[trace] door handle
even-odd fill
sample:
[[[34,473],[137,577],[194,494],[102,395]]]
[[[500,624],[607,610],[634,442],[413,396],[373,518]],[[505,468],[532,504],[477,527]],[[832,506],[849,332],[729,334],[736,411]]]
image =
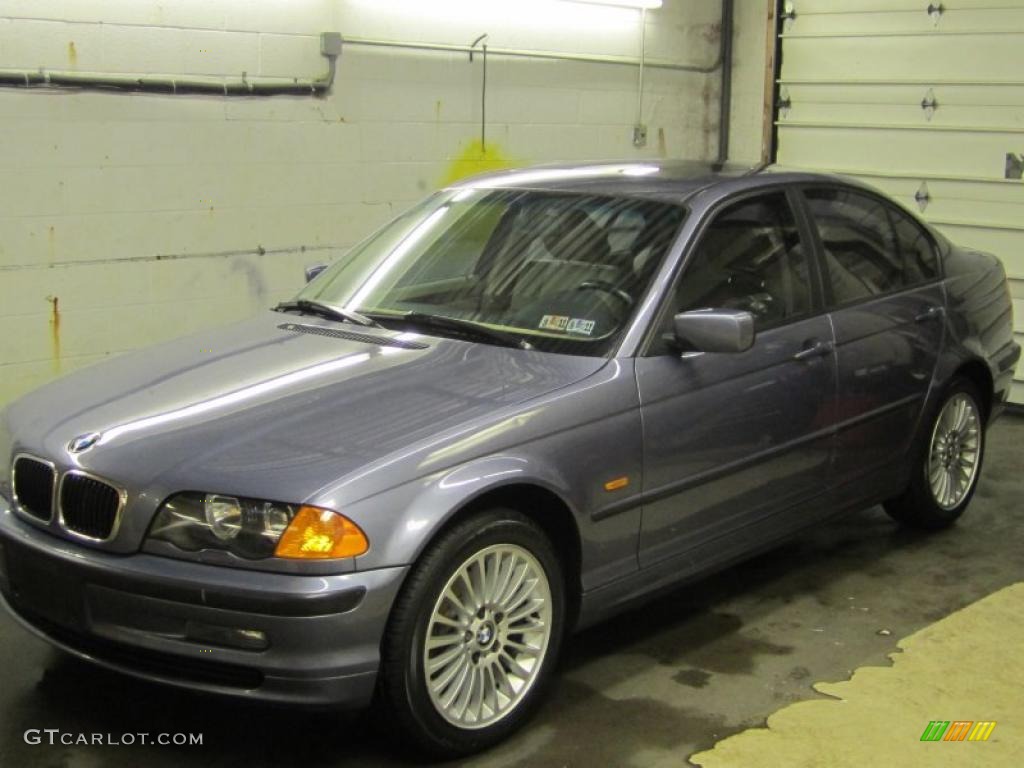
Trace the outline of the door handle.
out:
[[[831,354],[834,348],[834,344],[830,341],[817,341],[798,352],[793,355],[793,360],[800,361],[807,361],[819,357],[823,357]]]
[[[923,312],[915,316],[915,322],[924,322],[939,318],[944,315],[944,307],[936,305],[930,307]]]

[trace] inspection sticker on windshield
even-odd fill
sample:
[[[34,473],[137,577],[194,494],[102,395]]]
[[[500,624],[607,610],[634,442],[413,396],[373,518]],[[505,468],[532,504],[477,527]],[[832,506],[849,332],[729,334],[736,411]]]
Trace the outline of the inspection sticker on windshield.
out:
[[[577,333],[589,336],[593,333],[596,321],[576,318],[572,318],[568,323],[566,329],[570,333]]]
[[[565,331],[571,319],[566,316],[548,315],[544,315],[539,324],[539,328],[547,330]]]
[[[549,330],[587,335],[591,335],[595,326],[595,321],[577,318],[570,318],[566,316],[550,315],[544,315],[539,324],[539,328]]]

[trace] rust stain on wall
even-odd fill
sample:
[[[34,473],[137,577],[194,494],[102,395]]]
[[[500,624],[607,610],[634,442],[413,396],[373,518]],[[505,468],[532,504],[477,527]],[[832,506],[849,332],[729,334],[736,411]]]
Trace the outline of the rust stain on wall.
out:
[[[658,127],[657,144],[659,156],[663,158],[667,157],[667,142],[664,127]]]
[[[711,159],[711,144],[712,136],[717,134],[717,127],[712,120],[712,88],[711,83],[706,81],[702,89],[701,97],[703,112],[701,131],[702,145],[702,157]]]
[[[78,62],[78,56],[76,47],[74,41],[69,41],[67,50],[68,60],[71,67],[76,67]]]
[[[704,40],[711,45],[718,45],[721,39],[722,33],[720,22],[716,22],[705,25],[701,34]]]
[[[51,356],[54,374],[59,374],[61,369],[61,341],[60,330],[61,318],[59,308],[59,297],[55,296],[48,296],[47,299],[52,305],[51,314],[49,321],[51,334]]]

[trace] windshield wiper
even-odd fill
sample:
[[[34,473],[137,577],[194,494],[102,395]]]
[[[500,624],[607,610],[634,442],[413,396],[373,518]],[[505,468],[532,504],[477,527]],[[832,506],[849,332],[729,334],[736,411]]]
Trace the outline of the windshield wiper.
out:
[[[481,340],[511,347],[529,350],[533,348],[531,344],[523,338],[514,334],[490,328],[474,321],[453,317],[412,311],[391,315],[375,314],[379,319],[401,321],[406,324],[433,330],[468,336]]]
[[[377,321],[358,312],[324,303],[319,301],[306,299],[299,299],[280,303],[274,307],[274,311],[298,311],[316,315],[330,319],[340,320],[367,327],[382,327]]]

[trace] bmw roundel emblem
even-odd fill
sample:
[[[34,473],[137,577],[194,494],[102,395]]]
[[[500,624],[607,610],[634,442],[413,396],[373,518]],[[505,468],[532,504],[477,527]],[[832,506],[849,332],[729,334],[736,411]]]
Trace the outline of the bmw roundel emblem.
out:
[[[80,453],[92,447],[99,441],[101,434],[97,432],[93,432],[78,436],[71,440],[68,445],[68,450],[72,453]]]

